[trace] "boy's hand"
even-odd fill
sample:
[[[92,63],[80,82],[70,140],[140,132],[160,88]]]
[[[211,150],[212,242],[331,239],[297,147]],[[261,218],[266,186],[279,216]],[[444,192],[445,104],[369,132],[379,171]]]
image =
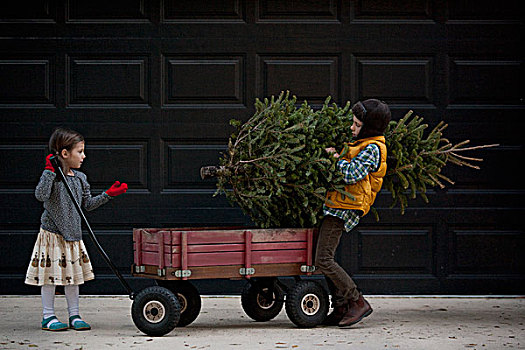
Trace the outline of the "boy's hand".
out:
[[[46,161],[45,170],[49,170],[53,172],[54,174],[55,170],[50,160],[50,158],[54,155],[50,154],[46,157]]]
[[[121,183],[118,181],[116,181],[105,193],[111,197],[114,197],[122,194],[126,192],[128,188],[128,185],[125,183]]]
[[[337,152],[335,148],[333,147],[329,147],[331,148],[326,148],[325,150],[328,154],[332,155],[336,158],[339,158],[340,156]]]

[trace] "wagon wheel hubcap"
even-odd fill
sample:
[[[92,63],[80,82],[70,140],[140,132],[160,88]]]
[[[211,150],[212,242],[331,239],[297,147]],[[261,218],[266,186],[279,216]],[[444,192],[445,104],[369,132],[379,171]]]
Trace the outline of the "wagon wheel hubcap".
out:
[[[310,316],[316,314],[318,311],[320,307],[320,301],[317,295],[313,294],[306,294],[302,299],[301,304],[302,310],[305,314]]]
[[[146,320],[151,323],[157,323],[161,322],[164,318],[166,313],[165,308],[161,302],[153,300],[155,301],[150,301],[146,303],[143,309],[143,315]]]
[[[182,314],[185,310],[186,311],[188,304],[187,298],[182,294],[181,293],[177,293],[176,295],[178,299],[181,309],[180,313],[181,312]]]
[[[272,297],[271,298],[267,298],[268,294],[268,288],[261,289],[264,294],[258,293],[257,296],[257,303],[260,308],[264,309],[268,309],[272,307],[274,305],[275,301],[275,293],[272,293]]]

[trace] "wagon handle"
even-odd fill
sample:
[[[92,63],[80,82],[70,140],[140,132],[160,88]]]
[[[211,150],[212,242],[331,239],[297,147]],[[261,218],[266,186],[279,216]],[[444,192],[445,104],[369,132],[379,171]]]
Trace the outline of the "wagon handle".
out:
[[[51,156],[50,159],[60,178],[63,182],[70,197],[73,202],[75,207],[82,219],[86,226],[88,230],[89,235],[97,249],[125,289],[127,290],[130,299],[133,300],[136,294],[112,262],[98,241],[89,223],[80,206],[74,197],[73,193],[69,185],[66,180],[65,176],[61,167],[58,160],[57,156]]]

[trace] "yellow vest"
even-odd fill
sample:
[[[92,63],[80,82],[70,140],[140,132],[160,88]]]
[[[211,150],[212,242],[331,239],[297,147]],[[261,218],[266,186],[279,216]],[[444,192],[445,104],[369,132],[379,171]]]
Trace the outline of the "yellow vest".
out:
[[[345,186],[345,191],[351,194],[355,198],[353,199],[336,191],[328,191],[325,205],[332,208],[358,210],[362,211],[362,216],[366,215],[369,211],[372,204],[373,204],[377,194],[381,188],[387,168],[386,160],[387,158],[387,150],[384,136],[376,136],[359,140],[349,144],[349,151],[342,159],[349,161],[356,156],[367,146],[372,143],[378,145],[380,150],[380,162],[379,169],[370,173],[363,179],[353,184],[349,184]]]

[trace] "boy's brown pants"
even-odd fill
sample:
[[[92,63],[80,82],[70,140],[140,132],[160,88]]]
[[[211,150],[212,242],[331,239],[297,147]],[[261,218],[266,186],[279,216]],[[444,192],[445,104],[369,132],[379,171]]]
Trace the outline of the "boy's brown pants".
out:
[[[327,216],[323,219],[317,240],[315,264],[324,275],[332,295],[332,307],[339,307],[347,304],[352,300],[358,300],[360,294],[355,283],[342,267],[334,260],[335,253],[344,229],[344,221],[338,218],[331,216]]]

